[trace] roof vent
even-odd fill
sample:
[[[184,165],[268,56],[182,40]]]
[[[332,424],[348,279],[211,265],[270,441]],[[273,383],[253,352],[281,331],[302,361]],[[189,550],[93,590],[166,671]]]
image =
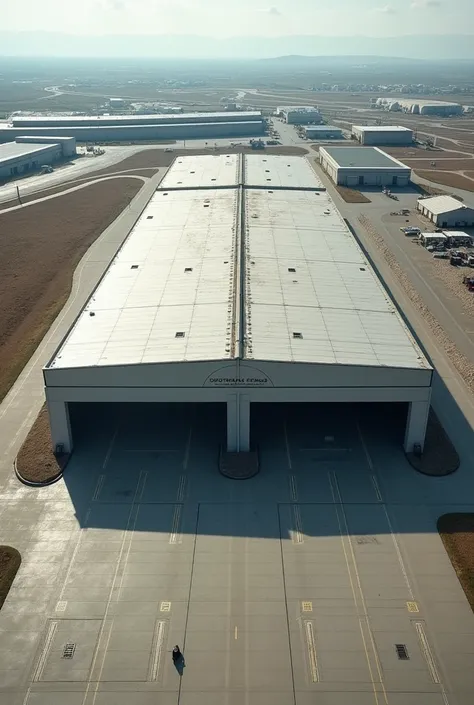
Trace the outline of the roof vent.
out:
[[[153,219],[154,216],[152,215],[148,215],[146,219]]]
[[[195,174],[195,171],[190,171],[191,174]]]
[[[364,267],[360,267],[360,271],[366,271],[366,268]]]
[[[296,272],[296,268],[292,267],[289,267],[288,270],[288,272]]]
[[[204,206],[206,208],[210,207],[208,206],[210,205],[205,203]]]
[[[303,334],[300,332],[293,332],[292,335],[293,338],[296,339],[303,339]]]
[[[184,338],[185,336],[185,332],[181,331],[179,331],[175,333],[175,338]]]
[[[216,181],[216,178],[211,178],[211,181]]]
[[[271,190],[268,191],[269,194],[273,194],[274,192]]]
[[[88,314],[92,317],[95,316],[95,312],[92,312],[92,311]]]
[[[193,270],[193,268],[191,267],[185,267],[184,271],[185,273],[188,272],[192,272]]]
[[[164,196],[167,196],[168,194],[168,192],[165,192],[161,194]]]
[[[130,268],[133,269],[138,269],[139,265],[135,264],[133,266],[132,264]]]
[[[397,655],[399,660],[409,660],[409,657],[406,645],[404,644],[395,644],[395,647]]]

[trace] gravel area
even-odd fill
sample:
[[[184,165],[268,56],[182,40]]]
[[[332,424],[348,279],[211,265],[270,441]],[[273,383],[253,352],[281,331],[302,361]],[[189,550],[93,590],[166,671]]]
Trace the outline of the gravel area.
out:
[[[366,216],[360,215],[359,220],[399,281],[411,301],[423,317],[429,326],[433,336],[442,347],[452,363],[463,378],[470,391],[474,393],[474,364],[463,355],[447,335],[435,317],[431,313],[398,262],[395,256],[387,246],[382,236],[380,236],[372,222]]]
[[[438,519],[437,528],[452,564],[471,607],[474,612],[474,513],[453,513],[443,515]]]

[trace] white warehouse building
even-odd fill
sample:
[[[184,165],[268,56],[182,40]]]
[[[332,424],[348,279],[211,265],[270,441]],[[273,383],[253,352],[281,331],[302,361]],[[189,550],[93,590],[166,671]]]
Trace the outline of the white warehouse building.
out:
[[[443,228],[458,227],[474,227],[474,209],[468,206],[451,196],[443,195],[418,199],[417,206],[418,211],[436,225]]]
[[[315,106],[279,106],[277,109],[277,115],[280,115],[287,124],[297,124],[322,123],[322,117],[317,107]]]
[[[361,145],[373,145],[371,146],[382,145],[407,146],[412,145],[413,141],[413,130],[402,126],[392,126],[388,125],[382,126],[362,126],[354,125],[352,128],[352,135]]]
[[[410,183],[411,169],[393,157],[375,147],[328,147],[319,148],[320,162],[322,167],[328,174],[335,184],[349,187],[366,186],[406,186]]]
[[[411,452],[417,443],[423,446],[430,402],[432,370],[309,162],[302,157],[254,155],[179,156],[152,198],[87,303],[43,371],[53,444],[70,452],[75,438],[68,407],[78,404],[149,402],[221,403],[226,424],[228,452],[247,452],[251,447],[251,409],[264,402],[300,403],[405,402],[408,407],[404,449]]]
[[[0,179],[10,179],[39,169],[44,165],[51,165],[76,153],[75,140],[56,138],[48,138],[44,140],[37,138],[18,137],[15,141],[0,145]]]

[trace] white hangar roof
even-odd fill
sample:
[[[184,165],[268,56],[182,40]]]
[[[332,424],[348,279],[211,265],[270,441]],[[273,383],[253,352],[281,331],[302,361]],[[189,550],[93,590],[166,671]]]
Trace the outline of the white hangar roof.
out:
[[[325,189],[309,161],[298,156],[287,156],[251,154],[245,156],[244,167],[244,182],[246,186],[268,187],[270,189],[276,187],[288,189],[292,188],[303,189],[307,188],[316,189]]]
[[[353,129],[365,132],[412,132],[411,129],[403,126],[385,125],[370,125],[370,126],[352,125]]]
[[[263,360],[419,368],[426,365],[422,354],[348,228],[326,192],[247,190],[245,198],[248,285],[245,300],[249,325],[247,357]]]
[[[159,189],[164,189],[187,188],[187,189],[220,186],[238,186],[240,176],[240,162],[236,153],[231,155],[202,155],[178,157],[175,161],[172,168],[168,171],[161,183]]]
[[[466,205],[453,197],[445,195],[437,196],[420,199],[418,203],[425,208],[427,208],[432,214],[439,215],[441,214],[468,208]]]
[[[136,365],[146,363],[229,360],[238,358],[288,363],[295,362],[431,370],[427,362],[328,194],[311,177],[312,168],[304,158],[272,157],[270,172],[283,184],[274,190],[265,183],[234,186],[224,183],[212,188],[161,188],[154,195],[78,319],[49,364],[49,369]],[[178,182],[183,171],[195,171],[201,185],[215,166],[224,163],[210,155],[197,167],[196,157],[180,157],[170,171],[169,183]],[[264,155],[245,157],[244,179],[259,180],[269,163]],[[287,169],[302,188],[286,187]]]

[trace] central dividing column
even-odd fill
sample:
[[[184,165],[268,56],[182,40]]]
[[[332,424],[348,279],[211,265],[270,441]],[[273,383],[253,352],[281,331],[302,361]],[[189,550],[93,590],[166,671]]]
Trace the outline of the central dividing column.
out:
[[[227,396],[227,452],[248,452],[250,449],[250,400],[248,395],[236,392]]]

